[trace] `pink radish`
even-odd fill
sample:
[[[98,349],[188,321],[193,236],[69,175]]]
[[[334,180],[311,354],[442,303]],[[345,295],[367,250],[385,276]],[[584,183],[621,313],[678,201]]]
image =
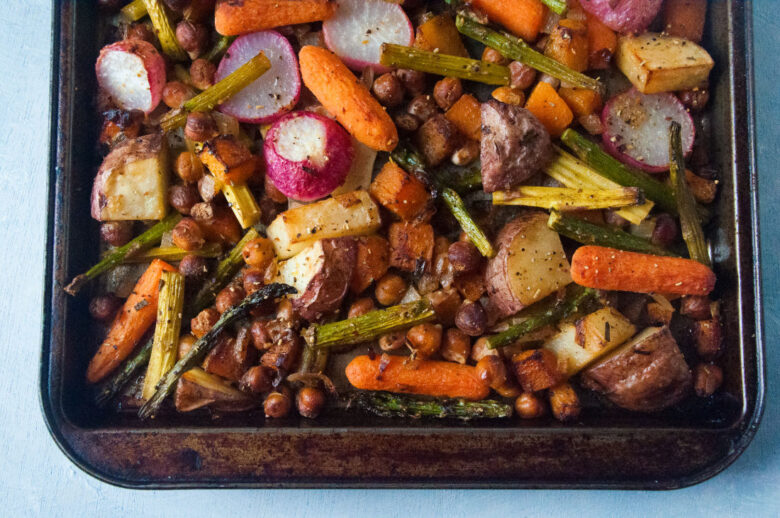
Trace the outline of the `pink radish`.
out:
[[[326,117],[309,112],[294,112],[286,115],[276,121],[269,130],[264,141],[264,154],[267,176],[280,191],[290,198],[300,201],[310,201],[324,197],[345,182],[353,160],[354,151],[349,134],[336,122]]]
[[[142,40],[132,39],[119,41],[104,47],[101,51],[95,66],[98,83],[118,107],[125,110],[137,109],[148,113],[154,110],[160,102],[166,79],[165,61],[152,44]]]
[[[671,121],[678,121],[682,127],[682,141],[684,153],[688,155],[692,151],[695,135],[695,128],[693,120],[683,104],[672,93],[662,93],[646,95],[632,89],[610,99],[603,109],[602,121],[605,131],[602,136],[607,151],[621,161],[649,172],[662,172],[669,169],[669,126]]]
[[[581,0],[581,6],[613,30],[623,33],[636,33],[645,30],[657,15],[663,0]]]
[[[358,71],[368,66],[380,73],[390,70],[380,64],[381,43],[390,43],[411,46],[414,36],[414,31],[411,23],[400,5],[382,0],[337,0],[338,7],[334,15],[323,23],[323,31],[325,42],[328,48],[342,59],[347,66]]]
[[[219,110],[236,118],[241,122],[254,123],[270,122],[292,110],[298,101],[301,87],[300,75],[296,55],[288,40],[276,31],[263,31],[244,35],[234,41],[219,64],[215,80],[221,80],[257,54],[262,50],[271,62],[271,68],[259,78],[224,103],[220,105]]]

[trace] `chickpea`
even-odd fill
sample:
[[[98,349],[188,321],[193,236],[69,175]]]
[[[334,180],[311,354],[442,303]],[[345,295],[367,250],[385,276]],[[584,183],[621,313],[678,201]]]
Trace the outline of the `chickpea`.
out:
[[[655,222],[655,226],[652,233],[651,240],[653,244],[664,247],[671,245],[676,239],[678,235],[678,227],[673,217],[665,213],[657,215]]]
[[[219,188],[215,178],[210,175],[205,175],[198,180],[198,187],[199,193],[204,202],[211,202],[219,193]]]
[[[262,270],[266,269],[275,256],[273,245],[269,239],[263,237],[259,237],[252,240],[245,245],[242,251],[242,256],[246,264]]]
[[[473,243],[464,241],[458,241],[449,246],[448,252],[448,258],[456,273],[471,273],[479,270],[482,264],[482,255]]]
[[[403,86],[398,78],[393,73],[385,73],[377,78],[373,83],[372,90],[375,96],[381,104],[390,107],[394,107],[399,105],[403,102],[404,94]]]
[[[184,102],[194,97],[195,93],[189,86],[179,81],[171,81],[166,83],[162,92],[162,100],[171,109],[179,108]]]
[[[604,220],[608,225],[617,227],[623,229],[627,228],[631,223],[616,212],[611,210],[606,210],[608,211],[604,211]]]
[[[427,84],[427,80],[426,76],[423,72],[406,69],[398,69],[395,73],[406,91],[412,96],[420,95],[426,90]]]
[[[398,113],[394,118],[395,124],[400,131],[408,132],[410,133],[415,131],[420,127],[420,122],[415,116],[408,113]]]
[[[406,281],[398,275],[388,273],[376,282],[375,291],[375,296],[378,302],[384,306],[390,306],[398,303],[403,297],[408,287]]]
[[[471,139],[467,139],[465,143],[454,152],[451,157],[451,161],[454,165],[465,166],[474,162],[480,155],[480,143]]]
[[[286,417],[289,413],[292,407],[292,403],[289,389],[283,387],[278,391],[271,392],[266,398],[263,404],[265,415],[268,418],[279,418]]]
[[[190,350],[194,344],[197,340],[197,338],[191,334],[186,334],[181,337],[178,344],[177,353],[177,357],[180,359],[184,357]]]
[[[273,340],[268,328],[269,324],[269,320],[257,319],[251,323],[250,331],[255,348],[261,351],[267,350],[271,345]]]
[[[707,320],[712,319],[711,302],[708,296],[683,296],[681,302],[680,313],[695,320]]]
[[[581,406],[579,397],[570,383],[564,382],[549,389],[549,396],[550,404],[553,416],[560,421],[565,422],[577,419],[581,411]]]
[[[380,337],[378,343],[381,350],[385,352],[389,352],[401,349],[405,345],[406,337],[405,332],[399,331],[397,332],[391,332]]]
[[[121,246],[132,240],[132,230],[133,226],[131,221],[109,221],[101,224],[100,229],[100,236],[103,241],[112,246]]]
[[[324,393],[321,389],[313,387],[303,387],[298,392],[296,396],[296,406],[298,411],[301,416],[309,418],[316,418],[320,413],[324,407],[326,402],[326,398]]]
[[[98,321],[107,322],[113,319],[119,309],[122,305],[122,300],[112,293],[101,295],[92,298],[89,304],[89,312],[92,318]]]
[[[202,112],[193,112],[188,114],[185,126],[185,135],[188,139],[199,142],[203,142],[209,140],[217,135],[217,129],[215,121],[209,114]]]
[[[577,118],[578,123],[591,135],[601,135],[604,131],[604,127],[599,114],[595,113],[584,115]]]
[[[208,42],[209,33],[207,28],[203,25],[194,23],[188,20],[182,20],[176,25],[175,34],[178,41],[182,49],[186,51],[191,57],[195,57],[203,53]]]
[[[187,184],[185,185],[174,185],[169,188],[168,196],[170,205],[179,212],[185,215],[190,215],[191,208],[200,201],[200,196],[196,185],[192,184]]]
[[[445,77],[437,82],[434,87],[433,94],[434,100],[442,110],[446,111],[463,95],[464,91],[463,86],[459,78]]]
[[[126,31],[125,39],[133,39],[146,41],[154,44],[157,39],[157,37],[151,28],[145,23],[140,22],[129,25]]]
[[[186,151],[179,154],[176,160],[175,167],[175,173],[186,183],[195,183],[203,177],[204,173],[203,165],[199,158],[194,153]]]
[[[487,337],[481,337],[474,343],[472,347],[470,356],[472,361],[477,362],[483,358],[487,356],[500,356],[500,352],[496,349],[490,349],[488,346]]]
[[[460,307],[462,300],[459,292],[452,287],[447,289],[440,289],[426,295],[425,297],[431,302],[438,321],[445,325],[454,325],[455,317]]]
[[[545,405],[541,398],[530,392],[524,392],[516,398],[514,405],[515,410],[518,416],[523,419],[535,419],[541,417],[545,414]]]
[[[270,198],[276,203],[287,203],[287,197],[280,191],[276,187],[267,175],[264,180],[264,186],[266,195]]]
[[[287,323],[291,327],[297,326],[300,322],[300,317],[294,309],[292,303],[289,299],[284,299],[278,303],[276,315],[277,319]]]
[[[220,314],[215,308],[208,308],[203,310],[195,317],[191,321],[191,331],[198,339],[205,335],[214,325],[219,320]]]
[[[194,60],[190,67],[190,78],[193,85],[199,89],[204,90],[214,85],[216,73],[216,65],[205,59],[200,58],[195,60]]]
[[[193,254],[185,255],[180,262],[178,268],[179,272],[187,278],[195,280],[202,279],[208,272],[207,260],[203,257]]]
[[[406,112],[414,116],[422,123],[423,123],[440,112],[436,103],[430,95],[418,95],[410,101],[406,109]]]
[[[184,250],[190,251],[199,249],[204,245],[205,240],[201,229],[194,219],[190,218],[183,218],[173,229],[171,235],[174,245]]]
[[[273,369],[266,366],[258,365],[252,367],[246,371],[239,381],[239,387],[242,391],[257,395],[270,392],[273,388],[273,382],[275,377],[275,373]]]
[[[698,88],[698,87],[691,90],[687,90],[678,92],[677,95],[681,102],[692,111],[695,112],[702,110],[708,102],[710,96],[708,88]]]
[[[369,312],[375,309],[374,301],[369,297],[365,297],[357,300],[352,303],[349,309],[348,313],[347,318],[353,318],[364,315]]]
[[[455,327],[446,330],[440,352],[441,356],[446,360],[462,364],[466,364],[471,351],[471,344],[470,337]]]
[[[408,330],[406,335],[406,339],[410,346],[416,353],[419,358],[428,358],[434,355],[440,348],[442,341],[442,325],[425,323],[416,325]]]
[[[479,302],[466,302],[459,309],[455,317],[455,323],[458,328],[466,334],[474,337],[483,335],[487,328],[487,315]]]
[[[264,270],[256,268],[249,268],[243,272],[243,288],[246,294],[249,295],[255,292],[265,285],[265,274]]]
[[[510,378],[503,360],[497,356],[485,356],[477,362],[475,369],[478,377],[485,382],[494,390],[504,397],[517,397],[520,393],[520,389]]]
[[[522,90],[526,90],[532,86],[536,78],[537,74],[536,70],[529,66],[519,62],[515,61],[509,64],[510,72],[510,86]]]
[[[194,204],[190,211],[190,216],[197,221],[209,221],[214,219],[216,214],[216,210],[214,204],[210,202],[201,202]]]
[[[501,53],[494,49],[489,47],[485,47],[480,60],[501,65],[506,66],[510,64],[511,60],[508,58],[504,57]]]
[[[706,397],[712,395],[721,385],[723,381],[723,372],[721,368],[716,365],[712,364],[701,363],[696,366],[694,370],[694,390],[699,397]]]
[[[215,304],[217,311],[221,314],[239,303],[245,298],[246,294],[243,287],[231,284],[218,293],[216,299]]]

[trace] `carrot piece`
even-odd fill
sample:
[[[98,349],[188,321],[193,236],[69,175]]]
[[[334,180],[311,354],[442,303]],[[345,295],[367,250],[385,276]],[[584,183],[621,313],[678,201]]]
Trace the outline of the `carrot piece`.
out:
[[[523,390],[527,392],[535,392],[549,388],[557,384],[563,377],[558,367],[558,361],[555,353],[546,349],[539,349],[535,350],[529,350],[516,354],[513,358],[512,365],[516,376]]]
[[[561,87],[557,92],[577,117],[585,116],[596,112],[601,109],[603,103],[601,96],[597,91],[589,89]]]
[[[586,13],[586,28],[588,44],[589,60],[589,69],[607,69],[617,48],[617,35],[597,18],[589,13]]]
[[[360,142],[375,150],[382,151],[391,151],[398,144],[398,133],[393,121],[381,105],[337,56],[325,49],[313,46],[305,46],[300,50],[299,59],[301,74],[304,83],[325,108],[329,112]]]
[[[502,25],[514,34],[527,42],[535,41],[544,23],[547,11],[544,5],[538,0],[473,0],[472,5],[485,12],[490,20]]]
[[[432,225],[425,223],[400,222],[392,224],[388,231],[388,237],[390,244],[390,265],[399,269],[411,272],[415,271],[419,263],[423,262],[428,270],[433,257],[434,235]]]
[[[464,135],[473,140],[481,141],[481,114],[479,101],[472,94],[464,94],[445,112],[445,117],[453,123]]]
[[[369,191],[375,200],[403,220],[412,220],[421,216],[430,207],[432,200],[430,193],[423,183],[393,162],[387,162],[379,173],[371,183]]]
[[[707,0],[665,0],[663,7],[663,17],[664,31],[670,35],[687,39],[697,43],[701,41],[703,34],[704,26],[706,18]]]
[[[198,155],[201,161],[220,182],[228,185],[245,183],[254,173],[257,165],[257,161],[248,148],[232,136],[221,136],[204,144],[202,149]]]
[[[335,11],[336,7],[335,3],[325,0],[244,0],[240,2],[221,0],[216,7],[214,20],[216,29],[220,34],[227,36],[270,29],[277,27],[325,20],[331,17]]]
[[[588,67],[589,59],[588,42],[586,29],[583,23],[568,19],[564,19],[559,21],[558,25],[553,29],[545,46],[544,54],[553,59],[578,72],[584,72]]]
[[[418,27],[414,43],[415,47],[432,52],[438,52],[442,54],[469,57],[468,53],[462,41],[453,19],[447,13],[442,13],[430,19]]]
[[[135,346],[156,320],[157,306],[160,280],[164,271],[176,272],[176,268],[161,260],[155,258],[140,278],[121,310],[117,315],[112,323],[107,336],[90,362],[86,375],[88,382],[95,383],[103,379],[122,363],[121,362],[131,354]]]
[[[461,398],[472,400],[481,400],[489,395],[490,389],[487,383],[479,378],[474,367],[450,362],[427,360],[409,361],[408,357],[383,355],[372,358],[367,355],[362,355],[354,358],[347,366],[345,372],[350,383],[358,389],[427,395],[438,397]]]
[[[569,107],[552,86],[544,81],[540,81],[536,86],[527,100],[525,108],[535,115],[553,137],[559,137],[574,119],[574,115]]]
[[[627,291],[643,293],[665,293],[685,295],[707,295],[713,290],[716,280],[715,275],[710,268],[696,261],[681,258],[665,257],[595,246],[584,246],[577,249],[572,257],[571,272],[574,282],[583,286],[606,290]]]
[[[388,241],[382,237],[374,235],[358,238],[357,243],[357,250],[356,263],[350,283],[350,288],[353,294],[359,294],[369,287],[370,284],[384,276],[389,267],[389,256],[390,254]]]

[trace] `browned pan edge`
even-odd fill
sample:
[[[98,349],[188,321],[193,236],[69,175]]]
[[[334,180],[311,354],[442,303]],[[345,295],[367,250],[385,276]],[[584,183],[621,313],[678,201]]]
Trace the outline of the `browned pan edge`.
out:
[[[43,342],[40,379],[41,401],[48,429],[63,452],[84,471],[108,483],[130,488],[307,488],[579,488],[672,489],[698,483],[722,471],[741,454],[755,434],[764,405],[764,367],[758,257],[757,182],[754,158],[750,3],[736,0],[720,2],[728,15],[717,20],[728,24],[729,98],[730,135],[721,127],[731,152],[733,199],[721,228],[733,235],[734,322],[739,331],[734,361],[740,364],[741,415],[727,427],[670,426],[633,424],[622,420],[616,426],[518,427],[387,425],[381,420],[370,421],[369,427],[285,425],[239,428],[220,426],[99,427],[76,425],[63,410],[64,357],[73,352],[66,349],[69,304],[60,288],[69,273],[69,243],[65,236],[79,205],[70,206],[74,191],[72,167],[74,111],[93,109],[88,105],[74,103],[78,91],[85,88],[84,70],[74,70],[73,56],[76,49],[75,0],[54,2],[54,28],[51,156]]]

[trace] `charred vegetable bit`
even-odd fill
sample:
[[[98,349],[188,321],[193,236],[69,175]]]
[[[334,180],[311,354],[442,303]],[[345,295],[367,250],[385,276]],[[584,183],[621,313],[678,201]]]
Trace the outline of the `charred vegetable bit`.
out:
[[[484,61],[457,56],[452,56],[394,44],[383,43],[380,60],[381,64],[386,66],[414,70],[450,77],[454,77],[492,85],[510,85],[510,71],[508,67]]]
[[[139,411],[139,416],[143,419],[154,417],[157,413],[166,397],[174,390],[176,383],[185,372],[199,365],[210,351],[217,345],[220,333],[227,328],[248,315],[249,311],[268,300],[277,298],[295,292],[295,289],[287,285],[275,283],[263,287],[246,297],[243,301],[224,312],[219,319],[208,332],[194,343],[188,353],[173,366],[162,379],[155,392],[147,401]]]
[[[557,210],[592,210],[625,207],[642,204],[644,200],[641,191],[635,188],[604,189],[600,190],[535,186],[521,186],[509,191],[497,191],[492,194],[492,201],[494,205],[509,205],[526,206]]]
[[[487,337],[488,348],[493,349],[509,345],[527,334],[558,322],[576,312],[585,303],[596,297],[596,291],[572,284],[567,288],[565,297],[561,300],[554,294],[537,303],[532,305],[518,313],[516,317],[527,318],[522,323],[512,326],[500,333]]]
[[[142,395],[145,400],[151,397],[159,380],[172,368],[176,361],[181,326],[184,301],[184,276],[177,272],[163,272],[161,279],[161,284],[158,301],[157,318],[151,354],[145,377]]]
[[[142,18],[147,14],[147,10],[145,5],[144,0],[134,0],[123,7],[120,11],[124,18],[131,22],[134,22]]]
[[[80,289],[90,281],[121,263],[129,257],[161,241],[162,235],[169,231],[182,219],[182,215],[178,213],[172,213],[155,225],[123,246],[115,248],[99,262],[85,273],[75,277],[68,286],[64,288],[69,295],[76,295]]]
[[[216,243],[207,243],[198,250],[188,251],[175,246],[159,247],[155,247],[139,253],[127,256],[122,262],[123,264],[148,262],[154,259],[160,259],[169,262],[174,262],[182,260],[186,255],[195,255],[207,258],[217,258],[221,253],[222,249],[220,245]]]
[[[542,3],[546,5],[549,9],[559,15],[565,14],[567,10],[567,2],[564,0],[541,0]]]
[[[536,51],[521,39],[504,32],[499,32],[489,28],[466,16],[459,14],[456,19],[456,26],[461,33],[484,44],[498,51],[504,56],[520,62],[569,84],[574,87],[591,89],[600,91],[604,88],[599,81],[576,71]]]
[[[511,417],[513,413],[511,405],[493,400],[469,401],[462,399],[426,399],[383,392],[358,392],[350,394],[347,404],[381,417],[429,418],[454,418],[464,420],[506,418]]]
[[[182,48],[179,43],[165,7],[162,0],[143,0],[144,5],[149,16],[158,38],[163,51],[166,55],[176,61],[183,61],[187,59],[187,54]]]
[[[139,373],[142,368],[148,364],[152,351],[154,341],[150,338],[138,351],[135,355],[127,359],[121,367],[109,378],[100,385],[95,395],[95,402],[98,408],[105,408],[133,378]]]
[[[325,348],[346,345],[358,344],[376,339],[385,334],[394,331],[411,327],[415,325],[433,320],[435,315],[432,305],[426,298],[414,302],[393,306],[380,310],[372,311],[360,316],[340,321],[324,324],[312,324],[303,334],[304,338],[309,346],[315,348]]]
[[[442,192],[442,197],[448,207],[457,221],[460,223],[461,227],[483,256],[490,258],[495,255],[495,251],[490,241],[468,212],[460,196],[452,188],[445,188]]]
[[[697,213],[696,202],[690,190],[685,177],[685,166],[681,140],[681,125],[674,120],[670,126],[670,179],[675,188],[675,196],[680,222],[682,236],[687,246],[690,258],[711,267],[707,246],[701,224]]]
[[[254,57],[220,81],[184,103],[182,108],[168,113],[160,122],[161,129],[166,132],[176,129],[185,125],[188,113],[196,111],[208,111],[231,97],[253,82],[268,70],[271,66],[270,62],[262,51]]]
[[[215,62],[219,60],[225,53],[234,40],[238,37],[235,36],[221,36],[219,39],[206,55],[202,57],[209,61]]]

